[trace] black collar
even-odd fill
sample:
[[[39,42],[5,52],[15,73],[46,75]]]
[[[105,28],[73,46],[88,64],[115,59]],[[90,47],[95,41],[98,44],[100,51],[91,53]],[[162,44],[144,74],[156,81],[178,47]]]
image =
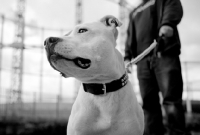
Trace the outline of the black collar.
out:
[[[104,94],[105,95],[107,93],[116,91],[123,87],[127,84],[128,80],[128,76],[126,72],[125,73],[120,79],[112,81],[112,82],[104,84],[97,84],[93,83],[87,84],[83,83],[83,87],[85,91],[86,92],[96,95],[100,95]]]

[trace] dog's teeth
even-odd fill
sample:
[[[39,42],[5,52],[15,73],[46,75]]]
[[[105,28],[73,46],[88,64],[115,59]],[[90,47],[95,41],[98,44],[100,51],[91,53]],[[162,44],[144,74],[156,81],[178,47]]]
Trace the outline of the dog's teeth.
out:
[[[85,65],[80,62],[82,61],[78,61],[78,64],[82,66],[83,66]]]
[[[78,59],[78,63],[81,65],[82,64]]]
[[[88,64],[84,64],[85,67],[90,65]]]
[[[83,67],[86,67],[90,65],[90,63],[83,64],[81,61],[78,61],[78,64]]]
[[[81,60],[77,59],[79,60],[76,61],[78,66],[85,69],[89,67],[91,64],[92,63],[86,62],[85,62]],[[82,64],[82,62],[83,62],[83,63]]]

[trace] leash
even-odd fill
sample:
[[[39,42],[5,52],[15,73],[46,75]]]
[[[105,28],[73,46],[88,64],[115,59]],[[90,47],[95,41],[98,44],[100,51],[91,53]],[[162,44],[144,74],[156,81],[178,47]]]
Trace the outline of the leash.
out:
[[[157,45],[157,41],[155,39],[154,42],[145,50],[139,55],[134,59],[132,60],[128,63],[127,62],[126,69],[127,69],[134,64],[135,64],[141,60],[142,59],[154,49]]]

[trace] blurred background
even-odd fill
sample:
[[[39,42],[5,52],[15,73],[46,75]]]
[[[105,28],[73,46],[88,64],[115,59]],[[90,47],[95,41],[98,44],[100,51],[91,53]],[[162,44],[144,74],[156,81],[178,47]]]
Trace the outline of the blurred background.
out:
[[[119,29],[119,35],[117,49],[124,55],[124,44],[126,37],[126,32],[129,12],[135,8],[140,2],[140,0],[0,0],[0,135],[36,134],[40,133],[45,134],[65,134],[68,118],[70,114],[71,107],[76,97],[80,82],[72,78],[62,78],[59,73],[51,68],[47,60],[43,44],[45,39],[50,36],[62,36],[72,29],[76,24],[94,21],[98,20],[106,15],[113,15],[118,18],[124,24]],[[200,18],[198,14],[200,2],[199,0],[181,0],[184,11],[184,15],[182,20],[178,27],[180,35],[182,46],[181,63],[182,61],[182,73],[184,81],[184,90],[183,97],[187,118],[187,122],[189,127],[196,135],[200,129],[200,55]],[[136,67],[132,66],[134,71],[130,77],[133,86],[139,102],[141,102],[137,78],[136,77]]]

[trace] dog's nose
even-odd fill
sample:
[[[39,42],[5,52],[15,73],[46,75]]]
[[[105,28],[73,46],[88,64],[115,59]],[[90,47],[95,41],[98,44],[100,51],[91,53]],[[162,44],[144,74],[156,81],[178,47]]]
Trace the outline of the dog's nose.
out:
[[[44,42],[44,44],[45,46],[49,44],[53,44],[58,42],[62,40],[61,39],[57,37],[51,37],[47,38]]]

